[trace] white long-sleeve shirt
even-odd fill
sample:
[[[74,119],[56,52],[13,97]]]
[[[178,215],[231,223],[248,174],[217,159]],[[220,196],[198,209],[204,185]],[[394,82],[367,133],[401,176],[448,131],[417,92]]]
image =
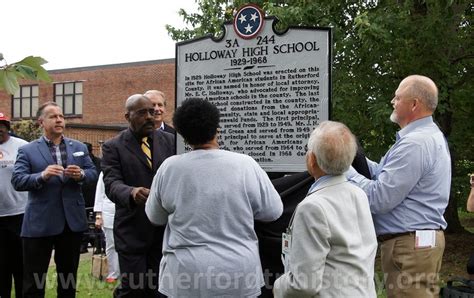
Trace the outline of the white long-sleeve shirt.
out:
[[[101,172],[99,176],[96,188],[94,208],[93,210],[96,212],[102,212],[103,227],[112,229],[114,220],[115,210],[115,204],[106,196],[105,192],[105,188],[103,180],[103,172]]]

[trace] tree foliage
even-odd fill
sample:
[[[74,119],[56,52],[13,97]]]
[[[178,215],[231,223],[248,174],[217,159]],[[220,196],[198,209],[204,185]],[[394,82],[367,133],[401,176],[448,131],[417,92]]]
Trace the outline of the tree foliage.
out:
[[[42,135],[42,131],[38,124],[32,120],[23,120],[16,122],[12,123],[12,131],[19,137],[29,142],[38,138]]]
[[[316,1],[302,0],[251,1],[259,5],[267,14],[277,16],[281,25],[328,26],[333,27],[333,76],[332,119],[344,121],[359,138],[369,157],[378,160],[394,142],[394,133],[399,128],[388,120],[392,110],[390,102],[400,81],[409,74],[421,74],[432,78],[439,87],[439,105],[435,115],[435,119],[449,142],[453,163],[453,179],[451,199],[446,215],[452,229],[458,231],[460,227],[456,212],[458,206],[465,206],[467,178],[468,171],[473,171],[472,146],[474,139],[473,103],[474,85],[474,37],[472,27],[474,8],[472,1],[462,0],[323,0]],[[184,40],[210,34],[219,34],[222,22],[232,20],[232,12],[247,1],[199,0],[199,13],[189,14],[181,9],[180,14],[188,26],[182,29],[166,26],[173,40]]]
[[[0,52],[0,62],[4,61],[4,65],[0,67],[0,90],[5,90],[9,94],[14,94],[19,89],[19,85],[18,80],[22,79],[37,80],[48,82],[52,81],[48,73],[42,66],[44,64],[48,62],[40,57],[33,56],[29,56],[17,62],[11,64],[7,64],[2,54]]]

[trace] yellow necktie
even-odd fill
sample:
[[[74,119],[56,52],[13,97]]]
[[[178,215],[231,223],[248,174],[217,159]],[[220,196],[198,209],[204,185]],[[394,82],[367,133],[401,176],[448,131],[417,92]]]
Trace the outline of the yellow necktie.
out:
[[[150,147],[148,143],[148,137],[143,137],[145,138],[142,138],[141,148],[144,153],[145,153],[149,167],[152,168],[152,157]]]

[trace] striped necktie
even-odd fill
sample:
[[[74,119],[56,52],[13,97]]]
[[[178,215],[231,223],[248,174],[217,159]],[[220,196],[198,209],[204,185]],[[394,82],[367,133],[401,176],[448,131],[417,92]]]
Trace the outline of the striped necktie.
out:
[[[148,141],[148,137],[143,137],[145,138],[142,138],[141,148],[143,152],[144,152],[147,159],[148,164],[151,169],[152,167],[152,157],[150,147]]]

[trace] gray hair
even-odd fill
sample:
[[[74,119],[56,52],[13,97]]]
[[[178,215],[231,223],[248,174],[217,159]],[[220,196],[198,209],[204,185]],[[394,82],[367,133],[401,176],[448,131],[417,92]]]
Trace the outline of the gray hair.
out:
[[[407,77],[402,81],[406,85],[407,93],[412,96],[420,99],[420,100],[430,111],[434,112],[437,106],[438,102],[438,89],[435,83],[429,78],[425,76],[419,75],[411,75]]]
[[[144,95],[148,97],[149,95],[156,96],[161,96],[163,98],[164,102],[164,106],[166,106],[167,102],[166,96],[165,96],[164,92],[163,92],[159,90],[150,90],[146,91],[143,95]]]
[[[44,103],[38,108],[36,115],[38,119],[42,119],[44,116],[44,111],[47,107],[52,106],[58,107],[61,108],[56,102],[52,101],[48,101]]]
[[[313,130],[308,141],[308,149],[309,153],[315,155],[319,168],[327,174],[333,175],[337,175],[341,174],[347,170],[351,164],[356,154],[357,148],[356,139],[347,126],[342,123],[333,121],[324,121]]]

